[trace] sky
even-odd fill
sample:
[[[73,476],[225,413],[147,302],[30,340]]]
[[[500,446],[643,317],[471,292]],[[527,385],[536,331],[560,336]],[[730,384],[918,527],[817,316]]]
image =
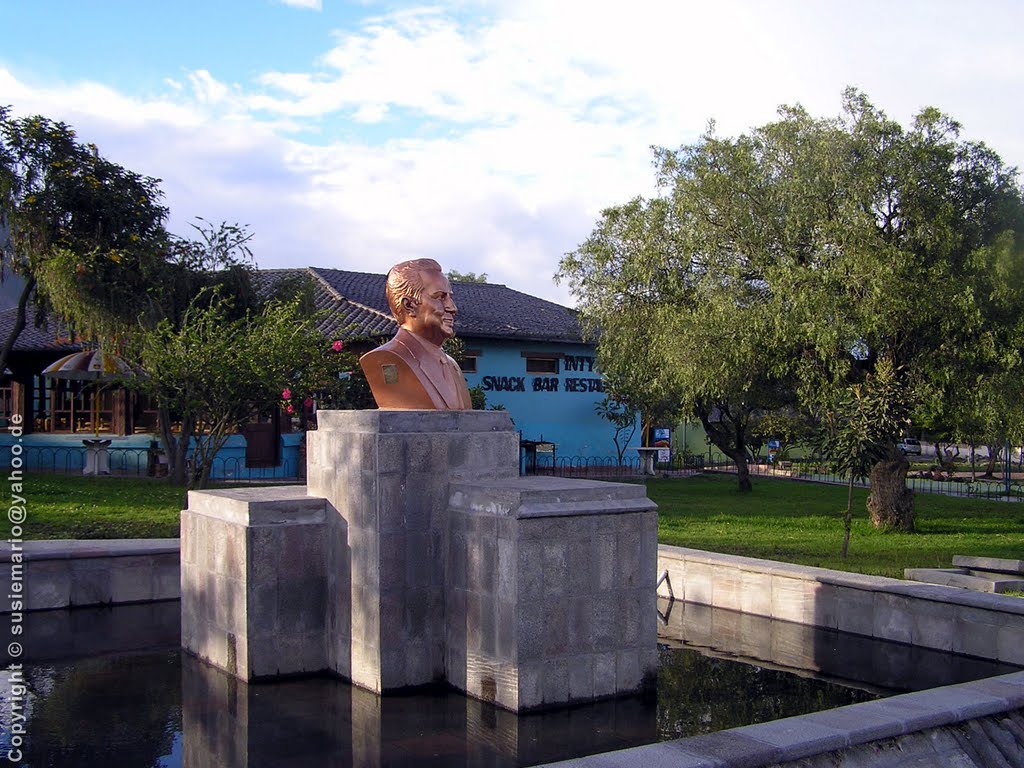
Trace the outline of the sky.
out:
[[[887,115],[906,123],[924,106],[937,106],[962,124],[965,139],[985,141],[1010,164],[1024,168],[1024,3],[1014,0],[966,3],[961,0],[712,0],[634,0],[629,4],[592,0],[454,0],[431,3],[319,0],[0,0],[0,15],[8,32],[0,46],[0,101],[19,115],[40,114],[69,124],[106,158],[161,181],[171,231],[186,236],[197,217],[249,226],[255,259],[262,268],[313,266],[382,273],[399,260],[434,257],[447,269],[488,274],[489,281],[572,306],[568,287],[553,282],[560,258],[587,239],[603,208],[655,193],[651,146],[675,148],[696,141],[713,119],[718,135],[733,136],[773,120],[780,104],[801,104],[816,116],[837,116],[845,86],[859,87]]]

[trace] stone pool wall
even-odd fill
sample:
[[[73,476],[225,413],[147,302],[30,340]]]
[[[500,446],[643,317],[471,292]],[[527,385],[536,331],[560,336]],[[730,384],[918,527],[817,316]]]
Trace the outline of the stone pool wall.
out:
[[[658,558],[659,596],[817,627],[1024,666],[1024,599],[996,594],[972,592],[968,590],[715,553],[660,544]]]
[[[6,542],[0,545],[0,589],[4,595],[23,594],[23,610],[35,611],[99,605],[148,602],[180,598],[179,539],[139,539],[135,540],[70,540],[26,541],[14,545]],[[11,613],[11,600],[0,601],[0,613]]]

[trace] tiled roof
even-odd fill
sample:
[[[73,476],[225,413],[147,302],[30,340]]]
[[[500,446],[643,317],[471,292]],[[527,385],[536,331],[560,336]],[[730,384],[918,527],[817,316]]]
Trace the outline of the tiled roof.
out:
[[[456,334],[464,340],[478,338],[528,341],[581,342],[581,331],[575,310],[513,290],[501,284],[457,282],[452,286],[459,313],[456,322]],[[257,270],[255,274],[256,290],[266,295],[284,281],[309,276],[313,281],[316,310],[327,310],[319,328],[326,338],[391,337],[397,327],[385,300],[385,275],[319,268]],[[41,350],[78,349],[73,345],[60,345],[55,342],[57,335],[52,325],[36,329],[32,324],[34,310],[30,310],[29,322],[15,345],[15,350]],[[0,339],[14,324],[14,309],[0,312]]]
[[[35,326],[36,312],[35,306],[30,304],[27,308],[26,317],[26,326],[19,335],[13,347],[13,351],[32,351],[47,350],[72,352],[81,349],[80,345],[74,342],[69,338],[67,329],[54,325],[48,318],[44,318],[42,326]],[[0,311],[0,345],[4,342],[16,322],[17,308],[13,307]]]
[[[453,284],[453,293],[459,312],[456,322],[456,333],[461,338],[484,338],[541,341],[576,342],[581,341],[581,330],[575,310],[513,290],[501,284],[458,282]],[[391,333],[395,328],[384,294],[385,276],[381,275],[332,269],[311,268],[310,272],[322,280],[348,303],[373,311],[388,320],[388,325],[373,333]]]

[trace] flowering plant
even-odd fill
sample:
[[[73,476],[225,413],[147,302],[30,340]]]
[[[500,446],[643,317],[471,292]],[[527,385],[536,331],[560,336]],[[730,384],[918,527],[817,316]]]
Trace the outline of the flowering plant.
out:
[[[300,418],[303,423],[314,415],[319,408],[340,408],[345,409],[373,407],[373,402],[364,378],[357,364],[357,358],[339,338],[324,348],[320,359],[313,367],[317,370],[305,370],[282,387],[280,405],[287,414]]]

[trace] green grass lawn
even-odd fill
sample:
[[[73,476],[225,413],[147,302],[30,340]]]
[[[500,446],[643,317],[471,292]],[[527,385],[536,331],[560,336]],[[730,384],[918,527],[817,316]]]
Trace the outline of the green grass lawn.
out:
[[[183,489],[171,486],[163,480],[143,478],[93,477],[42,474],[31,474],[24,477],[22,496],[27,500],[25,521],[22,525],[24,539],[55,539],[154,538],[175,537],[179,536],[179,513],[184,505],[185,495]],[[4,514],[0,535],[5,539],[11,535],[11,523]],[[0,487],[0,492],[9,504],[10,490]]]
[[[756,478],[751,494],[738,493],[735,478],[727,475],[702,475],[679,479],[653,479],[648,484],[648,494],[659,506],[659,540],[664,543],[711,551],[901,578],[904,567],[951,567],[953,555],[972,555],[1019,559],[1024,557],[1024,504],[987,501],[920,493],[915,495],[917,532],[909,534],[876,531],[869,523],[865,504],[868,491],[855,488],[853,524],[848,558],[840,559],[846,498],[846,487]]]
[[[753,493],[739,494],[733,476],[706,475],[677,479],[653,479],[648,484],[648,495],[659,504],[659,541],[700,549],[866,573],[900,577],[905,567],[950,567],[953,555],[978,555],[1019,559],[1024,557],[1024,505],[922,494],[916,495],[918,532],[912,534],[882,533],[872,529],[867,519],[864,490],[855,490],[855,517],[848,559],[840,560],[846,488],[755,477]],[[23,537],[29,539],[80,538],[84,539],[177,537],[179,528],[178,518],[185,492],[161,480],[36,474],[25,477],[23,494],[28,501]],[[4,518],[0,538],[10,537],[10,522]]]

